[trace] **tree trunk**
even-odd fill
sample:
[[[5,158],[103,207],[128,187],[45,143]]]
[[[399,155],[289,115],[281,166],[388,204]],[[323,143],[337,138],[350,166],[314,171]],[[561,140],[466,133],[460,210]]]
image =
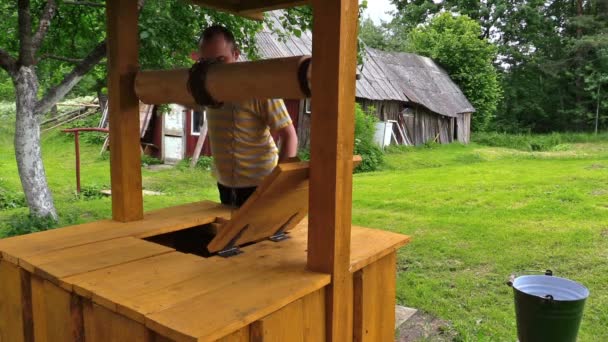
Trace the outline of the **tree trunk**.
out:
[[[44,166],[42,162],[40,135],[40,121],[35,112],[35,107],[37,103],[38,80],[33,66],[28,67],[22,66],[17,72],[14,81],[16,92],[16,125],[14,143],[16,159],[21,182],[31,214],[40,217],[50,217],[56,220],[58,217],[54,205],[52,195],[47,182]]]

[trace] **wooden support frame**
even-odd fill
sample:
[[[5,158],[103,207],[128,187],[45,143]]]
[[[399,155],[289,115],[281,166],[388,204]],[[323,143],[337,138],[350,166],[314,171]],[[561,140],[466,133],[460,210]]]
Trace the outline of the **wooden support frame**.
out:
[[[354,138],[354,111],[355,99],[358,4],[357,0],[314,0],[313,5],[314,22],[313,39],[313,94],[312,105],[314,113],[311,123],[311,155],[308,248],[308,266],[311,270],[332,274],[332,284],[328,287],[326,315],[327,319],[327,341],[353,341],[353,277],[349,269],[352,204],[352,182]]]
[[[138,26],[138,1],[107,0],[106,4],[107,26],[108,70],[109,68],[108,83],[110,136],[110,149],[112,201],[113,220],[124,222],[134,221],[143,219],[143,205],[140,142],[139,101],[135,93],[134,81],[138,68],[138,49],[139,45]]]

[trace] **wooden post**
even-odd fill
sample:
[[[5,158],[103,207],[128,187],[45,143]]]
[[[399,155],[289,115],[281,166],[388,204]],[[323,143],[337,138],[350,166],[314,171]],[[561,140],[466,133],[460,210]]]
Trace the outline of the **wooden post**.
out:
[[[337,342],[352,341],[353,325],[353,277],[349,270],[351,229],[353,152],[354,144],[354,110],[355,100],[358,4],[357,0],[313,0],[314,23],[313,40],[313,67],[311,141],[311,150],[308,255],[308,266],[311,270],[332,274],[332,284],[328,287],[327,300],[327,340]]]
[[[111,164],[112,212],[114,220],[125,222],[143,219],[143,209],[140,144],[139,102],[134,90],[134,81],[138,68],[138,1],[107,0],[106,5],[107,10],[108,76],[109,113]]]

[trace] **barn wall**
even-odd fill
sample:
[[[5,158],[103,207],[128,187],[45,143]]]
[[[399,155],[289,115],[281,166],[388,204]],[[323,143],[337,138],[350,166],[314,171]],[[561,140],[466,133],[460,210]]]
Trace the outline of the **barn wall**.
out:
[[[398,101],[380,101],[357,98],[357,103],[359,103],[364,111],[369,112],[373,107],[373,112],[378,119],[382,121],[390,120],[394,120],[399,121],[398,117],[405,107],[405,103]]]
[[[429,112],[422,108],[416,108],[414,111],[414,115],[406,121],[406,127],[416,145],[418,145],[433,141],[443,144],[451,143],[454,139],[453,118],[447,117]]]
[[[458,141],[464,144],[468,144],[470,141],[470,133],[471,117],[471,113],[464,113],[458,115],[456,125],[457,137]]]

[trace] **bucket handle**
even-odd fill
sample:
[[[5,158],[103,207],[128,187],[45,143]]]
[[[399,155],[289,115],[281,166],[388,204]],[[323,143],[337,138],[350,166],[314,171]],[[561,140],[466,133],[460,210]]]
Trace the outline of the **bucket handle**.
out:
[[[544,271],[522,271],[527,274],[542,273],[546,276],[553,276],[553,271],[549,269],[548,269]],[[515,273],[510,275],[509,280],[505,284],[511,287],[512,287],[514,281],[517,277],[522,275],[522,273]],[[552,297],[550,298],[551,302],[553,300],[552,296],[548,295],[548,297]]]

